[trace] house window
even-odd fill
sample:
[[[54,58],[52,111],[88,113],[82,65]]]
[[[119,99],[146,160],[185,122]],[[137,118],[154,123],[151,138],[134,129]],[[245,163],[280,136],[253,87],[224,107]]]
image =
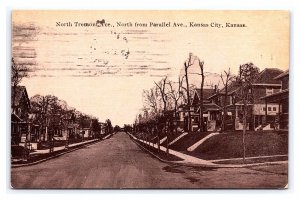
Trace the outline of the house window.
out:
[[[261,108],[264,110],[262,111],[266,111],[266,107]]]
[[[280,89],[273,89],[273,93],[277,93],[280,92]]]
[[[273,107],[273,111],[276,111],[276,107]]]
[[[273,94],[273,89],[268,89],[267,87],[266,92],[266,96]]]
[[[268,107],[268,111],[271,111],[271,107]]]

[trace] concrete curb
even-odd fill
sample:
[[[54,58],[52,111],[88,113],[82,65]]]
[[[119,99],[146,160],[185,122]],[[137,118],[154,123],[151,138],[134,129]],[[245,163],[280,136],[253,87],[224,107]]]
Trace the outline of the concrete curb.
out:
[[[146,151],[156,158],[162,162],[167,163],[173,164],[177,164],[189,166],[204,167],[217,168],[218,166],[219,165],[214,166],[216,165],[210,165],[200,164],[190,163],[182,161],[171,161],[165,160],[161,158],[152,152],[145,148],[140,144],[139,143],[139,142],[134,139],[135,138],[130,137],[134,143],[135,143],[144,150]],[[173,156],[175,156],[174,154]],[[220,166],[219,168],[221,168]]]
[[[78,147],[76,147],[76,146],[71,149],[70,149],[65,150],[67,151],[61,150],[65,152],[57,153],[59,154],[55,155],[51,156],[37,161],[28,163],[20,164],[11,164],[11,168],[15,168],[29,166],[38,164],[46,161],[60,156],[77,150],[87,146],[89,146],[93,144],[101,141],[103,139],[99,139],[99,140],[89,142],[84,144],[78,145]]]
[[[280,157],[288,157],[287,153],[286,155],[278,155],[262,156],[250,157],[246,157],[246,159],[254,159],[265,158]],[[221,159],[211,160],[211,162],[215,162],[214,163],[216,162],[229,161],[241,160],[244,158],[232,158],[228,159]]]
[[[175,164],[176,161],[171,161],[165,160],[161,158],[149,150],[145,148],[135,140],[134,139],[130,137],[135,144],[136,144],[141,148],[149,153],[156,158],[162,162],[167,163],[171,163]]]
[[[289,162],[287,161],[277,161],[273,162],[267,162],[261,163],[245,164],[236,165],[230,164],[222,164],[206,165],[202,164],[188,163],[183,162],[180,164],[191,166],[199,167],[203,167],[220,168],[243,168],[259,166],[270,165],[286,164]]]
[[[261,163],[245,164],[220,164],[214,163],[207,165],[209,164],[201,164],[189,162],[181,161],[169,161],[162,159],[147,149],[141,146],[143,145],[138,144],[138,141],[131,136],[132,135],[127,133],[132,140],[138,145],[155,157],[161,161],[166,163],[179,164],[185,165],[188,166],[202,167],[219,168],[242,168],[258,166],[269,165],[285,164],[289,162],[287,161],[283,161],[265,162]],[[148,145],[147,143],[146,145]],[[175,154],[174,156],[176,156]]]
[[[152,152],[145,148],[140,144],[139,145],[139,141],[137,141],[129,135],[129,136],[132,140],[135,143],[144,150],[146,151],[156,158],[162,162],[166,163],[175,164],[179,164],[183,165],[192,166],[194,165],[200,167],[198,166],[203,167],[217,167],[214,165],[210,165],[200,164],[190,163],[182,161],[171,161],[165,160],[161,158]],[[176,157],[178,156],[174,155],[172,156],[176,156]]]

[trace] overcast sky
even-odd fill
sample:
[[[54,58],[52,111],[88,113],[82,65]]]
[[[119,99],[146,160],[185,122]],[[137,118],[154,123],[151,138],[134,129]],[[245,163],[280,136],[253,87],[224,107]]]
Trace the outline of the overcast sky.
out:
[[[30,97],[36,94],[52,94],[67,101],[69,105],[83,112],[98,117],[102,122],[109,117],[114,124],[132,123],[136,115],[142,107],[142,90],[153,86],[153,81],[157,81],[166,75],[173,79],[182,74],[183,64],[191,52],[205,62],[205,71],[218,74],[229,67],[236,73],[240,64],[252,62],[262,70],[267,67],[274,67],[284,70],[289,68],[289,16],[287,12],[272,11],[266,12],[262,11],[224,12],[201,11],[179,12],[108,11],[104,12],[92,11],[17,11],[13,12],[12,53],[17,62],[25,64],[31,69],[30,77],[23,80],[21,84],[26,86]],[[86,23],[94,23],[98,20],[112,25],[108,27],[75,27],[75,22]],[[149,27],[149,22],[159,23],[166,22],[181,24],[185,27]],[[246,24],[245,28],[232,28],[226,27],[226,23],[233,23]],[[190,27],[190,22],[208,24],[209,27]],[[117,22],[126,23],[131,22],[132,27],[117,27]],[[135,27],[135,23],[147,23],[148,27]],[[220,28],[211,27],[211,23],[222,24]],[[67,25],[69,21],[73,26],[57,26],[58,22]],[[193,83],[201,82],[194,77]],[[199,70],[195,65],[191,71]]]

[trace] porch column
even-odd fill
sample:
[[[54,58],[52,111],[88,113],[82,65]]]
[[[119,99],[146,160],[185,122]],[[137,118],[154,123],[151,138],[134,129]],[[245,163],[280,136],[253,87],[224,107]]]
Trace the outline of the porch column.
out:
[[[255,115],[253,115],[253,130],[255,131],[256,126],[255,121]]]
[[[279,108],[278,113],[278,117],[279,129],[283,128],[282,127],[281,122],[281,115],[282,111],[281,113],[282,106],[282,102],[279,102],[279,106],[278,110]]]
[[[268,110],[267,105],[267,100],[265,100],[265,118],[264,123],[266,126],[267,122],[267,114]]]
[[[27,144],[29,148],[30,151],[31,149],[30,150],[31,136],[31,124],[27,122],[28,134],[27,136],[28,136],[28,140],[28,144]],[[26,137],[26,138],[27,138],[27,137]]]
[[[45,136],[44,141],[48,141],[48,127],[46,125],[45,130]]]

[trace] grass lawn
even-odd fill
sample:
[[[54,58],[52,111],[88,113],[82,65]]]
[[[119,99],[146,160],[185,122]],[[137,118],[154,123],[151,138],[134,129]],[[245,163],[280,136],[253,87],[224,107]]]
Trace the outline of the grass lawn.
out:
[[[146,133],[141,132],[137,132],[133,134],[136,138],[143,140],[147,139],[144,137],[146,134]],[[150,139],[150,142],[153,143],[157,144],[158,140],[157,135],[148,135]],[[159,138],[160,140],[164,138],[166,136],[165,133],[160,133]]]
[[[197,142],[205,137],[211,133],[212,132],[197,133],[197,132],[195,133],[190,133],[186,135],[173,144],[171,146],[170,144],[170,149],[172,149],[178,151],[186,151],[187,147],[188,148]]]
[[[231,132],[223,134],[217,135],[210,138],[192,152],[183,151],[185,153],[200,158],[208,160],[220,159],[239,158],[243,157],[242,132]],[[275,155],[288,155],[288,134],[283,132],[247,132],[245,139],[246,145],[246,157],[266,156]]]
[[[153,143],[157,144],[158,138],[157,140],[157,136],[152,136],[151,140],[149,141],[152,143]]]
[[[183,134],[182,132],[178,132],[176,133],[175,131],[174,133],[170,133],[169,136],[168,141],[169,139],[169,144],[171,142],[178,137]],[[167,145],[167,140],[166,140],[160,145],[165,146]]]

